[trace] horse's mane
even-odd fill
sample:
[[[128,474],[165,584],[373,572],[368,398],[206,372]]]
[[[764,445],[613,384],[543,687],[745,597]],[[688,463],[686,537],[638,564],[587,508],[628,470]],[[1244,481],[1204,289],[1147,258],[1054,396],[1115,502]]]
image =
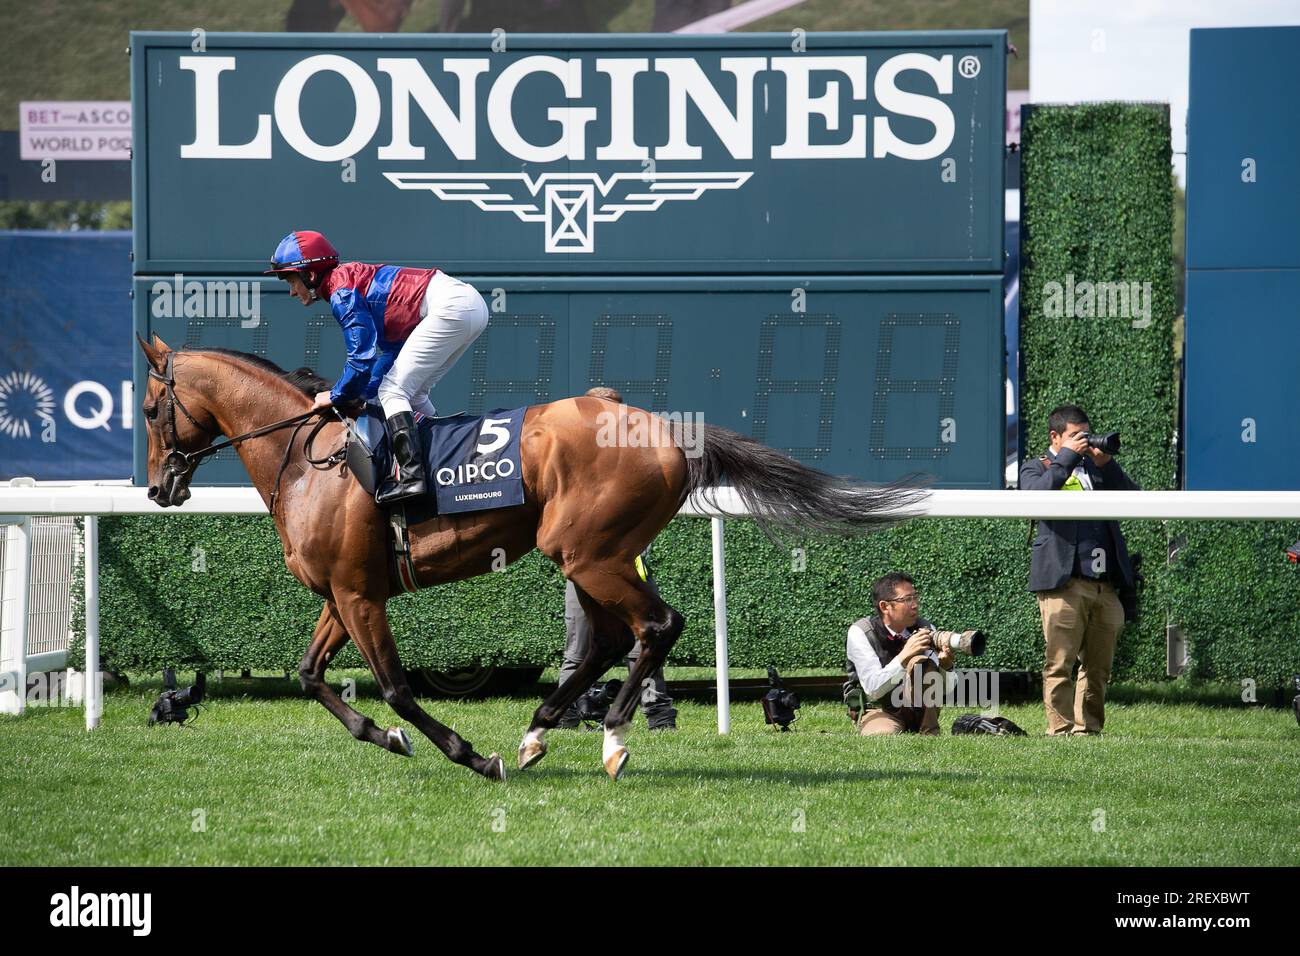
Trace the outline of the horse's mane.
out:
[[[288,373],[274,363],[263,357],[236,350],[212,346],[188,346],[180,351],[187,352],[205,352],[226,355],[240,360],[280,377],[308,397],[314,397],[319,391],[329,391],[333,383],[321,377],[312,368],[302,367]]]

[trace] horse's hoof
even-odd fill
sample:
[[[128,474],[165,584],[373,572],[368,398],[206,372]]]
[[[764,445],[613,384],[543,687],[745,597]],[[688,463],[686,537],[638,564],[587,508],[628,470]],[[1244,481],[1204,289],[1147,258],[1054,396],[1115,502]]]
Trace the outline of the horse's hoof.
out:
[[[506,779],[506,772],[504,763],[500,756],[496,753],[492,753],[487,759],[482,772],[485,777],[504,782]]]
[[[620,779],[629,757],[629,754],[626,748],[620,747],[610,753],[610,754],[604,761],[604,765],[607,772],[612,780],[616,780]]]
[[[414,756],[414,749],[411,740],[403,729],[396,727],[387,729],[387,746],[390,751],[403,756],[410,757]]]
[[[520,747],[518,757],[518,763],[520,771],[526,769],[539,761],[547,753],[547,747],[543,740],[525,740]]]

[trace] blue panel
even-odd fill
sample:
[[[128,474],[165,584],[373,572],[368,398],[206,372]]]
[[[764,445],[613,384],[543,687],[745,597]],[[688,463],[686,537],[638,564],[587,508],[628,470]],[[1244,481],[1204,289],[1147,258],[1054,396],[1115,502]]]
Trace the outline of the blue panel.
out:
[[[1300,490],[1300,473],[1296,451],[1300,446],[1300,421],[1290,397],[1300,377],[1300,271],[1189,271],[1187,293],[1185,487],[1197,490]]]
[[[131,366],[130,237],[128,233],[4,232],[0,234],[0,414],[0,481],[21,475],[43,480],[125,480],[132,475],[131,430],[135,403],[130,400]]]
[[[1296,65],[1300,60],[1300,27],[1197,29],[1191,30],[1187,181],[1187,268],[1300,268],[1300,190],[1295,187],[1300,165],[1300,107],[1297,103]],[[1244,161],[1253,160],[1255,182],[1243,181]]]
[[[1300,446],[1300,426],[1287,401],[1289,390],[1300,377],[1300,193],[1294,188],[1300,144],[1300,117],[1292,77],[1300,50],[1300,27],[1191,30],[1188,136],[1188,177],[1184,448],[1184,486],[1200,490],[1284,490],[1300,488],[1294,450]],[[1253,183],[1243,165],[1253,165]]]

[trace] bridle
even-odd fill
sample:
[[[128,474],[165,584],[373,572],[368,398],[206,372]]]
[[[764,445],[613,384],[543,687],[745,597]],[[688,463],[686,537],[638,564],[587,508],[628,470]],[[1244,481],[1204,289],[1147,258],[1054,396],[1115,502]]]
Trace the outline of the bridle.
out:
[[[287,445],[270,498],[270,511],[273,516],[280,482],[299,431],[312,416],[323,415],[304,442],[304,456],[309,463],[319,468],[332,467],[343,460],[347,446],[323,458],[315,459],[310,456],[310,448],[315,437],[329,421],[322,413],[331,412],[346,425],[346,420],[336,407],[314,409],[228,439],[213,443],[193,452],[180,451],[176,415],[177,407],[201,433],[204,429],[189,412],[175,392],[174,359],[176,352],[167,352],[165,373],[160,373],[150,365],[147,375],[163,384],[169,411],[170,439],[170,451],[165,445],[164,469],[176,479],[189,478],[202,460],[225,448],[297,424]]]

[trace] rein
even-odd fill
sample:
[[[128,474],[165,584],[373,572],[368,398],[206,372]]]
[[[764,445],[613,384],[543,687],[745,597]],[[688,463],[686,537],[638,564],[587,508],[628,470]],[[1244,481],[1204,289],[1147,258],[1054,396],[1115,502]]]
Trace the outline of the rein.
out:
[[[308,434],[303,447],[304,457],[306,461],[319,470],[326,470],[342,461],[346,453],[346,441],[340,449],[322,458],[312,458],[310,451],[312,444],[324,425],[328,424],[328,419],[322,417]],[[270,512],[274,517],[275,505],[282,476],[287,467],[290,455],[298,434],[306,421],[298,421],[302,416],[297,416],[276,424],[273,428],[283,428],[297,421],[297,425],[287,444],[270,497]],[[330,409],[342,421],[343,417],[332,405]]]
[[[176,352],[168,352],[165,375],[150,367],[147,374],[164,385],[170,412],[171,449],[165,458],[165,467],[176,476],[186,475],[194,471],[202,460],[229,446],[295,425],[294,431],[287,445],[270,497],[270,511],[273,516],[279,486],[297,435],[307,420],[328,410],[346,425],[346,421],[337,408],[315,409],[206,446],[194,452],[180,452],[175,411],[177,407],[196,428],[203,429],[176,395],[173,363]],[[304,444],[304,456],[309,463],[318,468],[328,468],[342,461],[346,450],[346,446],[323,458],[312,458],[310,452],[313,441],[329,420],[322,416],[309,434]]]

